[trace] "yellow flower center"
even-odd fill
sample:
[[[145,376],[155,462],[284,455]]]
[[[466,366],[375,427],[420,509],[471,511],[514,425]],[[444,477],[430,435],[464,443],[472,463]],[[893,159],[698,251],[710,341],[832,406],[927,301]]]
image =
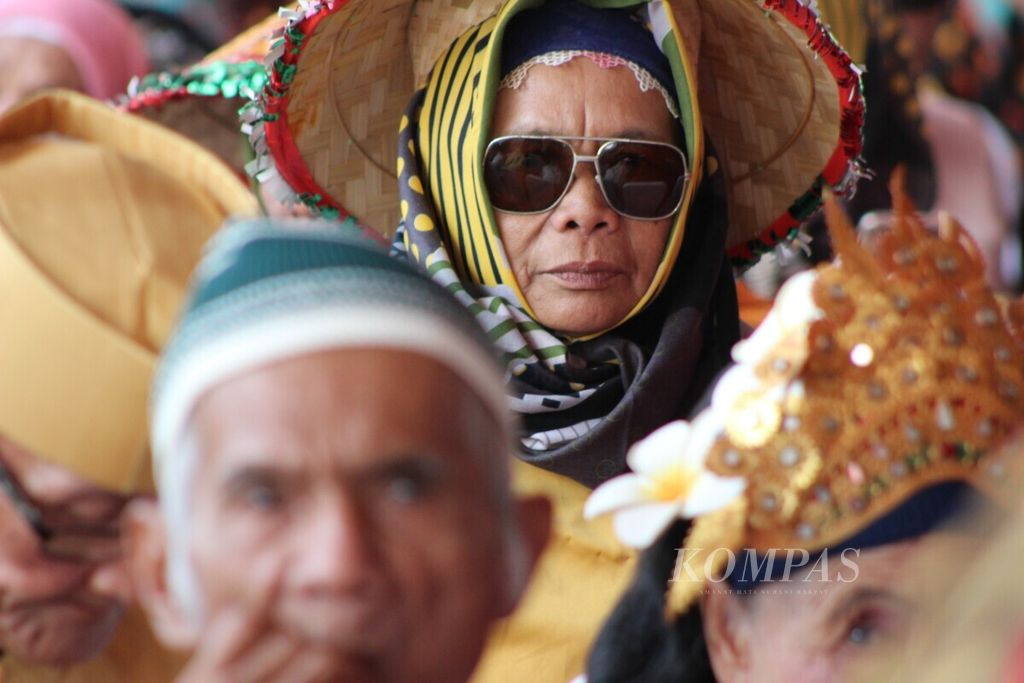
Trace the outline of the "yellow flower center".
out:
[[[670,502],[684,499],[688,497],[698,478],[700,473],[692,468],[675,467],[662,472],[656,477],[648,481],[647,487],[650,498],[660,502]]]

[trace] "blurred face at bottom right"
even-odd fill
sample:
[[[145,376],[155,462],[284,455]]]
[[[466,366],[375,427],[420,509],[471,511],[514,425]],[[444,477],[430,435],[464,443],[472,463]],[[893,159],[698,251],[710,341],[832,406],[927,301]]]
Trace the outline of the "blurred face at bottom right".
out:
[[[906,541],[846,553],[842,562],[837,552],[828,556],[828,581],[813,565],[792,574],[789,581],[762,584],[749,595],[725,589],[708,591],[703,605],[704,629],[711,661],[717,683],[772,683],[776,682],[825,683],[862,680],[857,672],[883,661],[907,642],[915,615],[943,596],[954,565],[972,557],[980,541],[962,532],[939,531]]]

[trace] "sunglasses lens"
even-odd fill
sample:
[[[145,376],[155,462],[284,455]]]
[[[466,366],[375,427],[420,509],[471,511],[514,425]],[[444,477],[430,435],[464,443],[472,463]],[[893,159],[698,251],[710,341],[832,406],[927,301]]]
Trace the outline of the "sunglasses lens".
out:
[[[637,142],[612,142],[603,146],[598,157],[598,168],[602,185],[610,205],[621,214],[640,219],[660,219],[672,215],[678,208],[685,184],[687,171],[684,158],[676,148],[666,145]]]
[[[552,208],[562,195],[570,180],[574,159],[572,149],[566,142],[554,139],[514,138],[500,138],[491,142],[486,151],[484,162],[484,179],[493,207],[499,210],[522,213],[541,212]]]

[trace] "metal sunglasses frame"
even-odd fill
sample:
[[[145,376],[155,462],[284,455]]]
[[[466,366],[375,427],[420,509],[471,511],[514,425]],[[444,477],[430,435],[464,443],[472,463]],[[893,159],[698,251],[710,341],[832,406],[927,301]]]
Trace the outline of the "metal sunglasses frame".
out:
[[[564,143],[573,155],[573,162],[568,177],[568,181],[557,199],[544,209],[528,211],[517,211],[495,208],[495,210],[514,215],[535,215],[549,212],[559,205],[569,191],[575,179],[575,172],[579,162],[588,162],[593,164],[596,172],[594,178],[607,205],[619,215],[635,220],[654,221],[666,219],[677,213],[682,203],[685,192],[681,192],[679,199],[671,211],[663,215],[652,217],[640,217],[621,211],[613,205],[601,180],[598,159],[607,145],[617,143],[627,143],[668,148],[677,153],[682,161],[684,187],[690,180],[691,176],[685,153],[678,147],[672,144],[663,142],[625,138],[611,138],[587,136],[521,135],[506,135],[493,138],[485,149],[484,158],[485,161],[493,146],[509,140],[552,140]],[[593,141],[602,143],[594,155],[579,155],[570,141]]]

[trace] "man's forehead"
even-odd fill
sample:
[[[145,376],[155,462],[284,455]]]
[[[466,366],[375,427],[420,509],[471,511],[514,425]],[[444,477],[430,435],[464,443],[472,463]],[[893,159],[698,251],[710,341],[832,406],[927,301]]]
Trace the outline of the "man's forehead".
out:
[[[412,352],[387,348],[353,348],[297,356],[261,367],[222,382],[201,398],[192,417],[200,447],[243,452],[255,459],[260,451],[283,455],[282,449],[325,453],[416,450],[446,452],[468,446],[476,423],[491,423],[478,399],[456,373],[433,359]]]
[[[421,409],[429,410],[433,402],[426,399],[443,395],[471,391],[456,372],[429,356],[405,349],[385,347],[352,347],[310,352],[274,361],[227,378],[213,387],[197,401],[197,413],[207,404],[216,403],[218,394],[243,392],[238,389],[263,391],[270,396],[298,397],[310,393],[353,395],[400,404],[409,400],[420,404]],[[350,408],[360,404],[355,400]]]

